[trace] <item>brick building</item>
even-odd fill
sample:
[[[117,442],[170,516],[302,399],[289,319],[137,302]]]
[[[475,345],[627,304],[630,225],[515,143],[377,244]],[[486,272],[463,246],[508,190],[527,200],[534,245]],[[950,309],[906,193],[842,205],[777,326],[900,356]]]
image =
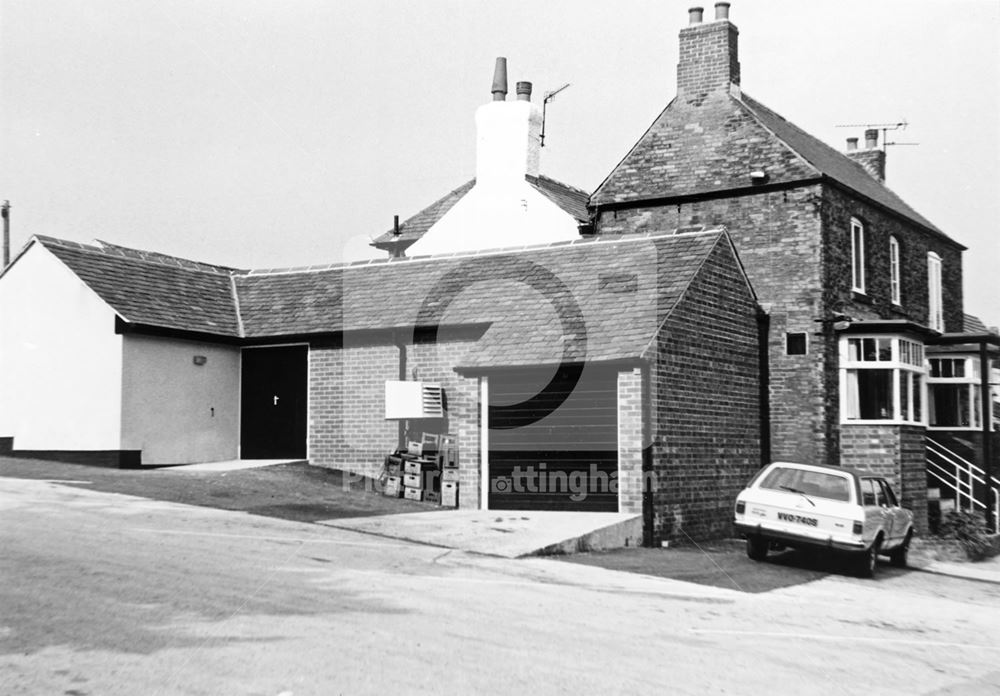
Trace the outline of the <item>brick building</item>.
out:
[[[716,3],[715,21],[704,22],[700,8],[690,10],[690,25],[681,30],[676,96],[589,199],[596,234],[628,234],[658,229],[695,229],[700,225],[726,225],[769,322],[767,337],[769,400],[764,445],[772,458],[877,469],[894,480],[904,500],[923,520],[926,501],[924,437],[928,415],[925,392],[928,375],[926,359],[942,336],[964,332],[961,253],[965,249],[885,186],[885,151],[878,148],[878,130],[866,131],[863,151],[852,138],[845,153],[834,150],[747,95],[742,87],[737,28],[729,19],[729,3]]]
[[[724,534],[732,498],[760,463],[757,303],[728,236],[722,229],[679,234],[606,237],[536,247],[286,270],[246,271],[213,266],[102,243],[83,244],[36,236],[0,277],[0,309],[15,320],[0,336],[4,366],[0,427],[7,452],[19,456],[137,465],[233,458],[307,458],[311,463],[375,477],[399,439],[397,423],[386,419],[386,382],[406,379],[441,386],[446,400],[443,416],[408,423],[412,432],[454,433],[459,438],[461,507],[609,511],[685,520],[688,534]],[[646,479],[664,481],[651,500],[644,495]],[[670,457],[648,457],[651,438]],[[671,375],[683,363],[684,379]],[[50,333],[54,321],[62,339]]]
[[[943,448],[942,468],[955,452],[987,469],[999,448],[991,431],[989,369],[1000,339],[962,313],[962,247],[885,186],[885,156],[874,132],[838,153],[742,92],[737,29],[728,19],[728,3],[717,3],[714,22],[694,8],[681,35],[676,96],[592,195],[540,175],[538,118],[529,83],[518,83],[518,100],[506,100],[506,64],[498,65],[490,102],[478,110],[477,176],[374,241],[391,256],[382,262],[252,271],[214,266],[103,243],[85,245],[36,236],[0,277],[0,346],[0,448],[34,456],[158,463],[234,458],[298,458],[372,477],[402,438],[398,422],[386,419],[387,383],[403,380],[442,387],[443,415],[409,423],[410,431],[456,434],[460,451],[461,507],[618,511],[643,516],[645,540],[726,535],[734,496],[761,464],[782,459],[872,468],[890,477],[922,525],[926,523],[928,462]]]

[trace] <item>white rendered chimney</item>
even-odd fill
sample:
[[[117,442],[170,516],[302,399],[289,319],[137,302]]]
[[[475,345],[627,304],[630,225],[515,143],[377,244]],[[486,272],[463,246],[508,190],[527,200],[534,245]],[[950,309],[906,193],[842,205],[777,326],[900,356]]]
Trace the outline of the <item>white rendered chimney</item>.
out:
[[[475,116],[477,129],[477,153],[476,170],[477,186],[491,187],[525,179],[525,175],[537,176],[539,172],[540,150],[541,110],[530,102],[531,83],[518,82],[518,99],[506,101],[506,58],[497,58],[492,91],[493,100],[478,108]]]

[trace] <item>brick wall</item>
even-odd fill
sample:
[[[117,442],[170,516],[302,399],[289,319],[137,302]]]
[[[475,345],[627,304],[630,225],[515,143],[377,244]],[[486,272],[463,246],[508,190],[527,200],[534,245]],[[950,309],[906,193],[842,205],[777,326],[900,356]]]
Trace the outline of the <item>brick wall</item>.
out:
[[[397,446],[398,422],[384,420],[384,382],[399,379],[400,350],[396,345],[374,342],[368,343],[348,340],[344,345],[315,343],[311,346],[309,383],[310,397],[309,453],[311,463],[373,477],[381,471],[385,456]],[[446,418],[409,422],[412,435],[422,432],[445,432],[459,435],[460,493],[462,507],[479,506],[478,379],[459,376],[452,368],[461,363],[475,340],[443,337],[436,344],[419,338],[407,342],[407,377],[443,385],[446,403]]]
[[[628,371],[620,371],[617,376],[618,408],[618,466],[619,512],[641,514],[643,510],[643,450],[644,446],[642,372],[639,367]]]
[[[476,339],[441,336],[435,344],[425,339],[419,339],[409,348],[407,365],[412,377],[414,369],[419,380],[443,384],[446,400],[446,418],[434,423],[423,424],[422,429],[453,434],[458,436],[460,477],[459,488],[459,507],[469,509],[478,509],[481,505],[480,427],[479,378],[461,376],[453,370],[456,365],[460,365],[476,343]],[[421,424],[413,423],[411,427],[417,427]]]
[[[927,484],[925,459],[924,428],[917,426],[883,425],[844,425],[841,432],[842,466],[873,472],[889,480],[902,505],[914,511],[916,531],[922,534],[927,532]]]
[[[696,225],[726,225],[760,302],[771,318],[768,336],[771,443],[772,459],[840,464],[839,363],[837,335],[814,320],[842,311],[859,319],[905,319],[927,324],[927,253],[932,250],[942,258],[943,301],[946,331],[962,330],[962,254],[957,247],[864,202],[836,187],[816,185],[782,191],[600,212],[596,226],[598,233],[621,234],[671,230]],[[850,218],[861,218],[866,230],[866,296],[851,292]],[[889,285],[888,236],[896,235],[901,247],[902,307],[892,306]],[[808,355],[785,355],[785,333],[808,333]]]
[[[777,459],[836,463],[837,456],[825,378],[832,357],[832,374],[836,376],[836,346],[834,337],[818,334],[820,326],[815,320],[823,315],[821,276],[822,241],[820,225],[821,187],[817,185],[790,190],[661,206],[601,212],[597,221],[598,233],[621,234],[672,230],[693,225],[726,226],[760,302],[769,314],[768,352],[769,356],[772,458]],[[785,332],[808,333],[809,348],[808,355],[785,356]]]
[[[823,194],[824,269],[827,292],[826,302],[829,307],[842,306],[847,314],[860,319],[905,319],[924,325],[928,325],[928,277],[927,254],[932,251],[942,258],[942,296],[946,332],[962,331],[963,313],[961,251],[954,245],[878,209],[837,188],[827,186]],[[851,292],[851,254],[850,223],[852,216],[861,220],[865,228],[865,259],[866,293],[861,295]],[[901,306],[896,306],[891,303],[889,257],[889,236],[895,236],[900,244],[901,282]]]
[[[395,421],[386,421],[384,417],[384,382],[398,378],[399,350],[393,345],[348,344],[341,346],[311,345],[309,377],[309,438],[308,449],[310,462],[316,465],[335,468],[371,477],[378,476],[386,456],[397,445],[397,427]]]
[[[759,358],[757,340],[756,306],[728,245],[720,242],[663,326],[658,343],[658,353],[651,377],[654,494],[653,543],[665,538],[679,539],[727,536],[731,533],[732,507],[735,497],[760,466]]]
[[[679,62],[677,72],[677,88],[679,97],[695,97],[699,94],[711,91],[728,90],[730,83],[740,84],[740,65],[738,59],[738,29],[729,21],[722,21],[689,26],[682,29],[679,36]]]

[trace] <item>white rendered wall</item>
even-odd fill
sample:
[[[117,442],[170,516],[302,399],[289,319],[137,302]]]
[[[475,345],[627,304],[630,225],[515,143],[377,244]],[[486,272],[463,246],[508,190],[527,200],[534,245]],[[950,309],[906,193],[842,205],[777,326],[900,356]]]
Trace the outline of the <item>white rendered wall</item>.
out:
[[[519,183],[510,186],[486,188],[476,185],[450,210],[419,239],[407,249],[407,256],[415,256],[506,247],[516,247],[579,239],[578,224],[576,220],[528,184],[522,177]]]
[[[527,101],[498,101],[485,104],[477,110],[477,174],[475,186],[418,240],[407,249],[407,256],[414,256],[541,244],[579,239],[578,222],[524,180],[526,175],[537,176],[539,169],[541,115],[539,109]]]
[[[122,449],[142,451],[142,464],[173,464],[218,461],[236,459],[239,434],[240,350],[234,347],[166,338],[126,335],[123,348],[122,431]],[[195,355],[205,357],[204,365],[195,365]]]
[[[122,339],[114,331],[115,312],[48,250],[34,242],[0,280],[0,436],[13,436],[16,450],[120,450]]]

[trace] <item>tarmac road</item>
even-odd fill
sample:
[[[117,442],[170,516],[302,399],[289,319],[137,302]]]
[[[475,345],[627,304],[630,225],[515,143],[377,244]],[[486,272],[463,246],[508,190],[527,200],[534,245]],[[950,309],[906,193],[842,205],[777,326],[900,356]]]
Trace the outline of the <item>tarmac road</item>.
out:
[[[995,694],[1000,688],[1000,585],[911,572],[869,581],[835,575],[763,593],[749,593],[544,559],[508,560],[448,551],[299,522],[97,491],[46,481],[0,477],[0,694],[234,694],[280,696],[374,693]]]

